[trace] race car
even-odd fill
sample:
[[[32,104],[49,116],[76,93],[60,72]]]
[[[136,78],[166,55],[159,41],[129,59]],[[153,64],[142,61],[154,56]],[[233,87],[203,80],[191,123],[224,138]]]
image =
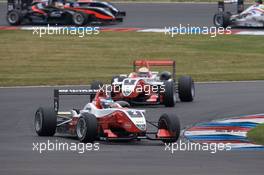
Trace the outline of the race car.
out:
[[[252,5],[245,10],[244,9],[244,1],[242,0],[228,0],[224,1],[219,1],[218,4],[218,11],[214,16],[214,25],[217,27],[223,27],[225,28],[229,26],[232,27],[264,27],[264,5],[262,4],[262,0],[256,0],[256,4]],[[236,14],[232,14],[231,12],[227,11],[225,11],[225,4],[234,4],[232,3],[237,3],[237,10]]]
[[[97,22],[105,24],[105,23],[110,24],[123,21],[123,17],[127,14],[124,12],[119,10],[111,4],[106,2],[90,1],[83,1],[85,0],[78,1],[56,0],[8,0],[7,11],[7,20],[10,25],[18,25],[22,23],[41,24],[72,24],[78,26],[82,26],[91,23]]]
[[[176,82],[176,66],[175,61],[169,60],[135,60],[133,64],[133,72],[128,75],[124,74],[119,75],[112,78],[110,91],[111,91],[111,96],[113,100],[117,101],[121,100],[126,101],[132,105],[148,105],[161,104],[167,107],[172,107],[175,105],[178,92],[179,99],[184,102],[189,102],[193,101],[195,94],[195,88],[193,79],[189,76],[183,76],[179,77],[178,82]],[[151,66],[172,66],[172,73],[165,71],[160,73],[156,71],[150,71]],[[100,89],[103,85],[103,83],[99,81],[94,81],[91,86],[92,89]]]
[[[52,136],[56,133],[66,134],[78,138],[81,143],[93,142],[97,140],[106,141],[131,141],[135,140],[138,141],[142,139],[157,140],[167,143],[176,142],[180,134],[180,123],[178,117],[174,114],[162,114],[157,123],[146,120],[145,115],[145,110],[130,109],[128,103],[123,101],[114,102],[111,98],[107,96],[105,92],[100,90],[82,89],[54,89],[54,107],[39,107],[36,112],[34,121],[36,133],[40,136]],[[95,95],[92,102],[88,103],[81,109],[72,109],[68,111],[59,111],[59,101],[61,95]],[[147,124],[151,125],[157,128],[155,132],[147,130]]]

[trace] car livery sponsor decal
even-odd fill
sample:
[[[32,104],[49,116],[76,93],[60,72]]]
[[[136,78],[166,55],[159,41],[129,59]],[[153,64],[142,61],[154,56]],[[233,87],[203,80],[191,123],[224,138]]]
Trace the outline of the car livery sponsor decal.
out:
[[[264,114],[258,114],[246,116],[227,119],[217,120],[209,122],[199,123],[187,129],[183,133],[184,137],[188,139],[189,141],[203,144],[204,143],[229,143],[232,150],[264,150],[264,146],[251,143],[247,137],[247,132],[254,128],[259,124],[264,123]]]

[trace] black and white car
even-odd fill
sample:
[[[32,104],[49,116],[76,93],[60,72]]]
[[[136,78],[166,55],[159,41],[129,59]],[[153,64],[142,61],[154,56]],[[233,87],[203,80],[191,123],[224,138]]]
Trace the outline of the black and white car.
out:
[[[223,27],[225,28],[229,26],[234,27],[264,27],[264,5],[262,4],[262,0],[257,0],[256,4],[250,6],[246,9],[244,11],[244,0],[226,0],[224,1],[219,1],[218,4],[218,11],[214,16],[214,25],[217,27]],[[237,5],[237,11],[236,13],[232,13],[228,11],[225,11],[225,4],[233,4],[236,3]]]

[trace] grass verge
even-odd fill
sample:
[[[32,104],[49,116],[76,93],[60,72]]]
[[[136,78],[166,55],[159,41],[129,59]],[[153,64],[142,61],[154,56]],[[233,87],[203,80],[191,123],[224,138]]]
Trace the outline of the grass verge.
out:
[[[110,81],[111,77],[116,74],[131,72],[133,59],[162,59],[169,58],[177,61],[177,71],[178,75],[189,74],[197,81],[240,80],[264,80],[264,63],[263,50],[264,46],[263,37],[255,36],[218,36],[214,39],[209,36],[179,36],[172,38],[161,33],[142,33],[130,32],[124,33],[108,32],[104,32],[97,35],[80,38],[76,36],[43,36],[41,39],[30,31],[0,31],[0,86],[25,85],[51,85],[74,84],[86,84],[96,79],[106,81]]]
[[[262,145],[264,145],[264,124],[261,124],[257,126],[257,127],[253,129],[248,132],[247,136],[249,139],[250,140],[254,143]]]

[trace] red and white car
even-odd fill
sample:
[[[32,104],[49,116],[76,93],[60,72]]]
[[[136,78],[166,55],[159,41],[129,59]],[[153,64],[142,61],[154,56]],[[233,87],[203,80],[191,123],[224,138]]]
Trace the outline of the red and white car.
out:
[[[193,79],[189,76],[180,76],[176,83],[176,65],[175,61],[171,60],[135,60],[133,66],[133,72],[128,75],[124,74],[119,75],[112,78],[111,85],[111,96],[114,101],[123,100],[128,102],[133,105],[137,105],[158,104],[162,104],[168,107],[172,107],[175,105],[177,97],[177,92],[180,100],[185,102],[189,102],[193,101],[195,94],[195,90],[194,83]],[[165,71],[160,73],[156,71],[150,71],[150,68],[154,66],[162,67],[164,66],[168,66],[172,67],[172,73]],[[97,81],[96,81],[91,85],[93,89],[97,89],[103,86],[103,84]]]
[[[108,97],[106,95],[103,91],[97,91],[96,94],[94,90],[81,90],[67,89],[65,90],[54,90],[54,107],[41,107],[37,109],[35,116],[35,127],[36,133],[40,136],[53,136],[56,132],[60,133],[69,134],[77,137],[82,142],[92,142],[96,140],[112,141],[119,140],[142,140],[140,139],[159,140],[165,142],[165,143],[176,142],[180,134],[180,123],[178,117],[173,114],[162,114],[158,122],[154,123],[146,120],[145,115],[145,110],[130,109],[128,108],[129,104],[123,101],[115,102]],[[59,111],[59,97],[62,95],[95,95],[94,97],[92,102],[86,104],[81,110],[73,109],[66,111]],[[155,132],[150,132],[146,129],[149,124],[157,128]]]

